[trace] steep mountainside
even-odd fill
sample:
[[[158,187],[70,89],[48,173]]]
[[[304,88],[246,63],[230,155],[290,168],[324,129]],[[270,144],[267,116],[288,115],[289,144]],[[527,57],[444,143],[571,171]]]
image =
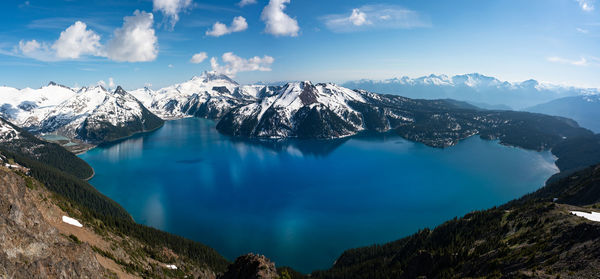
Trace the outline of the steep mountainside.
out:
[[[520,109],[547,102],[554,99],[594,92],[598,93],[597,89],[589,89],[541,84],[533,79],[518,83],[502,81],[492,77],[475,73],[469,74],[452,76],[440,75],[432,75],[416,78],[403,77],[384,80],[361,80],[344,83],[343,86],[354,89],[359,89],[381,93],[399,95],[411,98],[424,99],[443,99],[448,98],[476,103],[484,103],[488,106],[506,105],[515,109]]]
[[[226,134],[244,137],[277,138],[295,137],[306,138],[334,138],[352,135],[359,131],[364,129],[360,114],[347,104],[352,101],[364,102],[363,97],[356,92],[330,84],[320,84],[314,85],[310,82],[289,83],[273,95],[262,99],[258,102],[239,107],[226,114],[218,123],[217,129]]]
[[[597,189],[600,188],[600,167],[596,166],[563,179],[519,200],[497,208],[470,213],[461,218],[449,221],[432,230],[426,229],[408,237],[390,243],[349,250],[343,253],[330,270],[314,272],[310,278],[453,278],[476,277],[511,278],[517,277],[554,278],[595,278],[600,271],[600,223],[572,215],[571,211],[593,211],[599,209],[600,194]],[[592,209],[577,207],[582,205],[591,205]]]
[[[561,98],[525,109],[528,111],[571,118],[576,121],[582,126],[598,133],[600,132],[600,106],[600,95],[584,95],[580,96],[576,96]]]
[[[104,278],[110,275],[101,265],[96,258],[92,249],[89,245],[80,245],[64,235],[44,217],[42,210],[50,210],[44,206],[41,196],[46,197],[45,193],[32,189],[36,184],[1,166],[0,169],[0,276],[10,278]]]

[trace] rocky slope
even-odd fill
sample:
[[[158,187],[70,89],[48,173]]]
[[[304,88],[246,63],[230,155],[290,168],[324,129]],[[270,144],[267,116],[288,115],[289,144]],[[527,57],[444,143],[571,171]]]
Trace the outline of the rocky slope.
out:
[[[63,234],[44,217],[42,210],[47,210],[46,206],[39,196],[46,194],[31,189],[35,184],[30,179],[27,183],[24,178],[0,166],[0,275],[10,278],[104,278],[111,274],[97,261],[91,246],[77,243]]]
[[[279,278],[275,264],[273,263],[263,255],[256,255],[251,253],[239,257],[230,265],[225,273],[217,278],[220,279],[237,279],[241,278],[250,279],[272,279]]]

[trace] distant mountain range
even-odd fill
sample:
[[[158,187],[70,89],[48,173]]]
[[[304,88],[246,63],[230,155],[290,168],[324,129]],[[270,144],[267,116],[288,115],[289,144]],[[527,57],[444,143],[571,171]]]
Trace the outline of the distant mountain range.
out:
[[[347,82],[341,85],[348,88],[365,90],[378,93],[398,95],[411,98],[424,99],[442,99],[449,98],[478,104],[483,108],[498,108],[498,106],[507,106],[513,109],[522,109],[564,97],[586,94],[599,94],[598,89],[589,89],[540,83],[534,79],[521,82],[509,82],[476,73],[451,76],[443,75],[432,75],[415,78],[405,77],[382,80],[360,80]]]
[[[597,133],[600,133],[600,95],[583,95],[579,96],[565,97],[531,107],[526,109],[528,111],[571,118],[578,122],[582,126],[592,130]]]

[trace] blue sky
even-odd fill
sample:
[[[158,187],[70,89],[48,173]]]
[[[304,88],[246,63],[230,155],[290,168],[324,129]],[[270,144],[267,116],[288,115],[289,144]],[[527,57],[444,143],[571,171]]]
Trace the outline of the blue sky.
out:
[[[215,69],[233,76],[240,82],[295,80],[331,81],[336,82],[363,78],[382,79],[407,75],[413,77],[431,74],[459,74],[477,72],[511,81],[522,81],[530,78],[553,83],[600,88],[600,0],[500,0],[496,1],[466,0],[439,1],[417,0],[404,1],[314,0],[247,0],[247,5],[240,5],[240,1],[212,0],[56,1],[40,0],[18,1],[3,1],[0,13],[3,22],[0,31],[0,85],[19,87],[38,87],[52,80],[69,86],[95,84],[101,80],[109,84],[109,77],[129,90],[149,84],[157,88],[186,80],[207,70]],[[206,53],[206,58],[199,63],[191,63],[193,54]],[[213,57],[218,65],[210,65]]]

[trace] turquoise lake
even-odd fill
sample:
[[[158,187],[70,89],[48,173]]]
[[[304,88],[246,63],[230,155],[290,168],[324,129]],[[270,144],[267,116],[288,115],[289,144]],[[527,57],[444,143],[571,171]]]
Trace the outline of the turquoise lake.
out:
[[[391,135],[362,136],[330,141],[306,140],[270,141],[238,140],[219,134],[213,121],[191,118],[167,122],[159,130],[110,145],[93,149],[79,156],[95,169],[95,176],[90,182],[100,191],[122,205],[138,222],[193,239],[212,247],[230,260],[247,252],[264,254],[280,266],[290,266],[302,272],[328,268],[345,249],[396,240],[426,227],[433,227],[447,220],[474,210],[487,208],[504,203],[541,187],[547,178],[558,171],[549,152],[527,151],[472,137],[453,147],[442,149],[432,148]]]

